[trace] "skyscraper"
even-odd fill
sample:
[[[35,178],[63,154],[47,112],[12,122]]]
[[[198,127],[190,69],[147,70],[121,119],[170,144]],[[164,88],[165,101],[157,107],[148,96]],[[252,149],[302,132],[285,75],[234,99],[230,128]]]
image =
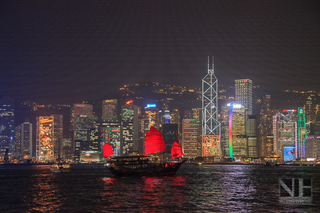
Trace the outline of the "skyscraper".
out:
[[[182,146],[184,154],[184,157],[189,158],[194,158],[200,156],[202,156],[201,125],[201,121],[200,123],[201,117],[201,108],[191,108],[193,109],[185,110],[184,113],[184,118],[182,121]]]
[[[272,155],[273,150],[272,145],[273,147],[272,136],[272,118],[274,114],[273,109],[272,111],[270,105],[271,99],[271,95],[265,95],[263,98],[260,111],[260,116],[259,133],[259,137],[260,147],[259,145],[260,151],[260,157],[265,157],[271,155]]]
[[[117,103],[117,99],[112,99],[108,100],[103,100],[102,105],[102,121],[116,121],[118,120]]]
[[[228,127],[229,135],[229,154],[230,158],[236,157],[235,158],[247,157],[247,148],[246,127],[246,118],[244,106],[231,102],[230,104],[228,120],[229,120],[229,129]]]
[[[93,109],[93,105],[89,104],[81,103],[77,103],[73,105],[71,118],[71,122],[73,133],[73,141],[71,149],[72,154],[74,154],[75,158],[75,160],[80,160],[80,155],[81,151],[89,151],[89,132],[93,127],[94,129],[94,122],[96,121],[96,117],[94,115]]]
[[[297,110],[284,110],[282,114],[280,112],[273,116],[273,143],[274,141],[273,148],[274,154],[275,154],[279,157],[280,157],[285,161],[291,161],[295,160],[298,156],[297,157],[298,151],[297,153],[298,141],[298,127],[296,119],[297,119],[295,114]]]
[[[79,103],[75,104],[74,104],[72,109],[71,122],[70,120],[72,127],[73,125],[73,130],[75,129],[76,121],[77,117],[92,117],[94,116],[93,109],[93,105],[89,104]]]
[[[141,115],[141,110],[138,106],[133,104],[133,101],[129,101],[125,103],[127,104],[121,106],[121,122],[122,130],[121,128],[123,139],[122,141],[121,139],[121,155],[129,155],[134,152],[138,153],[139,145],[138,147],[139,135],[139,120],[138,120],[140,113]]]
[[[48,116],[41,116],[37,117],[37,129],[36,133],[37,147],[37,158],[41,161],[50,161],[55,160],[60,158],[62,154],[62,150],[63,128],[63,116],[61,115],[52,115]]]
[[[21,154],[21,125],[19,125],[15,127],[14,134],[14,152],[16,156],[20,156]]]
[[[235,103],[243,105],[246,111],[247,115],[252,115],[252,80],[248,79],[238,79],[236,80],[235,81]]]
[[[182,122],[182,147],[183,149],[184,157],[189,158],[196,158],[197,156],[201,156],[198,154],[201,153],[198,149],[198,143],[199,127],[199,123],[197,119],[183,119]]]
[[[14,100],[10,98],[3,98],[1,99],[0,100],[0,153],[4,154],[7,150],[11,154],[14,148]]]
[[[217,156],[221,156],[221,146],[220,142],[221,130],[221,125],[218,119],[219,115],[218,114],[218,80],[214,74],[214,64],[212,59],[212,67],[210,68],[209,56],[208,59],[208,73],[202,80],[202,156],[210,157]]]
[[[247,118],[246,127],[247,145],[247,156],[250,158],[257,158],[259,157],[258,148],[257,129],[257,120],[256,116],[252,115],[248,115]]]
[[[33,146],[32,141],[33,143],[32,136],[32,123],[28,122],[25,122],[21,124],[21,156],[27,156],[30,158],[34,157],[33,156]]]
[[[96,117],[92,117],[80,116],[81,117],[77,117],[76,121],[75,144],[76,144],[75,149],[75,160],[83,160],[82,157],[86,156],[87,152],[92,152],[92,151],[96,152],[96,153],[101,151],[97,149],[99,148],[98,143],[98,142],[99,141],[94,139],[92,131],[94,132],[95,131],[95,127]],[[96,146],[92,145],[96,143]]]
[[[99,130],[99,134],[98,132],[99,137],[99,141],[102,149],[103,146],[105,142],[106,143],[110,144],[113,150],[114,155],[112,156],[121,156],[121,149],[120,144],[122,139],[121,130],[121,123],[119,122],[105,122],[101,123],[97,123]]]
[[[180,142],[178,139],[178,124],[163,124],[161,128],[161,132],[164,138],[164,139],[166,146],[165,157],[170,157],[171,159],[171,148],[174,142],[176,142],[180,144]]]

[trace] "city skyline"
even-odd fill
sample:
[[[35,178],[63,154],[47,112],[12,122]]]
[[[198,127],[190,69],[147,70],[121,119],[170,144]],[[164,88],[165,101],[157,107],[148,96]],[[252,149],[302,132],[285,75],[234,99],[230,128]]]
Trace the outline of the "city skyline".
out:
[[[319,81],[320,56],[319,1],[236,1],[152,1],[98,1],[94,2],[80,1],[54,1],[37,1],[19,2],[5,1],[1,3],[0,24],[2,29],[0,33],[0,69],[2,74],[0,82],[0,96],[9,96],[24,100],[38,100],[58,102],[105,99],[111,91],[124,84],[157,80],[162,83],[201,87],[201,79],[207,72],[207,56],[214,56],[215,74],[219,80],[219,84],[232,85],[235,79],[251,79],[253,83],[259,85],[264,93],[273,95],[279,90],[289,89],[308,90],[320,90]]]

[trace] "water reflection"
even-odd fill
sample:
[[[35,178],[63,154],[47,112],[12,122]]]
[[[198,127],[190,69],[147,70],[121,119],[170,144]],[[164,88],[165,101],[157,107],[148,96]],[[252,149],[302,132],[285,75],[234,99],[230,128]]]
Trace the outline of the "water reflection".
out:
[[[154,177],[132,178],[102,178],[104,188],[101,196],[103,200],[104,207],[102,211],[106,212],[111,211],[117,211],[119,208],[124,211],[131,209],[138,209],[142,212],[156,212],[162,209],[167,211],[169,206],[176,207],[184,204],[186,199],[183,193],[185,186],[185,177],[179,176],[174,176],[172,177]]]
[[[70,172],[52,173],[48,166],[39,166],[0,168],[1,185],[0,190],[0,212],[120,212],[243,212],[297,212],[301,211],[314,212],[318,211],[320,192],[319,180],[320,176],[320,167],[310,167],[306,168],[298,167],[271,167],[243,165],[204,165],[200,167],[192,165],[182,165],[176,176],[166,177],[120,178],[116,178],[102,166],[88,165],[74,166]],[[313,206],[300,206],[284,205],[279,202],[279,178],[290,178],[305,177],[313,178]]]
[[[46,166],[39,166],[35,167],[34,175],[32,177],[32,184],[30,189],[31,191],[29,195],[32,201],[27,203],[32,212],[34,211],[41,212],[52,212],[59,211],[61,204],[61,200],[58,194],[58,185],[56,181],[56,177],[57,173],[50,172],[50,167]],[[30,198],[26,197],[26,199],[30,199]]]
[[[185,196],[181,192],[181,188],[185,187],[185,178],[180,176],[175,176],[171,177],[149,177],[143,178],[144,182],[141,195],[140,194],[140,199],[144,200],[144,209],[150,210],[150,211],[154,210],[153,207],[161,208],[161,206],[175,206],[184,204],[185,200]]]

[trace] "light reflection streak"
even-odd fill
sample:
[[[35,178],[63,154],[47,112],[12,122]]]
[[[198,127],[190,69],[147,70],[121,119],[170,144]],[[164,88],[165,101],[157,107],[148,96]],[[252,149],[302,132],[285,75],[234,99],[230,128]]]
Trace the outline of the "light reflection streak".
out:
[[[181,205],[185,203],[185,198],[181,191],[181,188],[185,187],[185,178],[180,176],[174,176],[170,177],[150,177],[144,178],[144,184],[142,188],[142,191],[140,199],[147,202],[143,202],[144,210],[147,212],[153,211],[162,206],[176,206]],[[157,207],[155,208],[150,208],[151,207]]]
[[[154,212],[162,208],[166,209],[170,206],[177,206],[182,205],[186,202],[183,193],[185,189],[185,178],[181,176],[174,176],[170,177],[153,177],[131,178],[101,178],[104,187],[102,191],[101,198],[104,206],[102,212],[117,211],[119,208],[125,211],[132,209],[139,209],[139,212]]]
[[[34,174],[32,179],[33,183],[32,192],[31,194],[32,198],[31,197],[32,202],[27,204],[31,209],[33,213],[35,211],[40,212],[52,212],[59,211],[61,204],[61,202],[58,196],[57,197],[58,191],[58,186],[55,179],[57,174],[50,171],[50,166],[44,165],[46,166],[39,166],[35,169],[40,170]],[[45,173],[44,170],[48,170]]]

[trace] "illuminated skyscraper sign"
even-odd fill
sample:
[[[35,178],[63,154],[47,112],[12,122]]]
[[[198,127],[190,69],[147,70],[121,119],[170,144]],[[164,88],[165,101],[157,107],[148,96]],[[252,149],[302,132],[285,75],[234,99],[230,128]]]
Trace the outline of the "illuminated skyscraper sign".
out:
[[[217,156],[221,156],[220,138],[219,135],[203,135],[202,138],[202,156],[205,157]]]
[[[156,106],[156,104],[146,104],[148,105],[144,108],[155,108]]]
[[[62,153],[63,126],[63,116],[54,114],[55,115],[47,116],[43,116],[37,117],[37,157],[42,161],[52,160],[56,160],[60,158]]]
[[[38,119],[38,131],[37,129],[39,144],[39,159],[42,160],[53,160],[54,158],[54,117],[52,116],[40,116]]]
[[[108,140],[112,147],[113,148],[114,156],[120,156],[120,142],[121,140],[120,127],[111,127],[109,131]]]

